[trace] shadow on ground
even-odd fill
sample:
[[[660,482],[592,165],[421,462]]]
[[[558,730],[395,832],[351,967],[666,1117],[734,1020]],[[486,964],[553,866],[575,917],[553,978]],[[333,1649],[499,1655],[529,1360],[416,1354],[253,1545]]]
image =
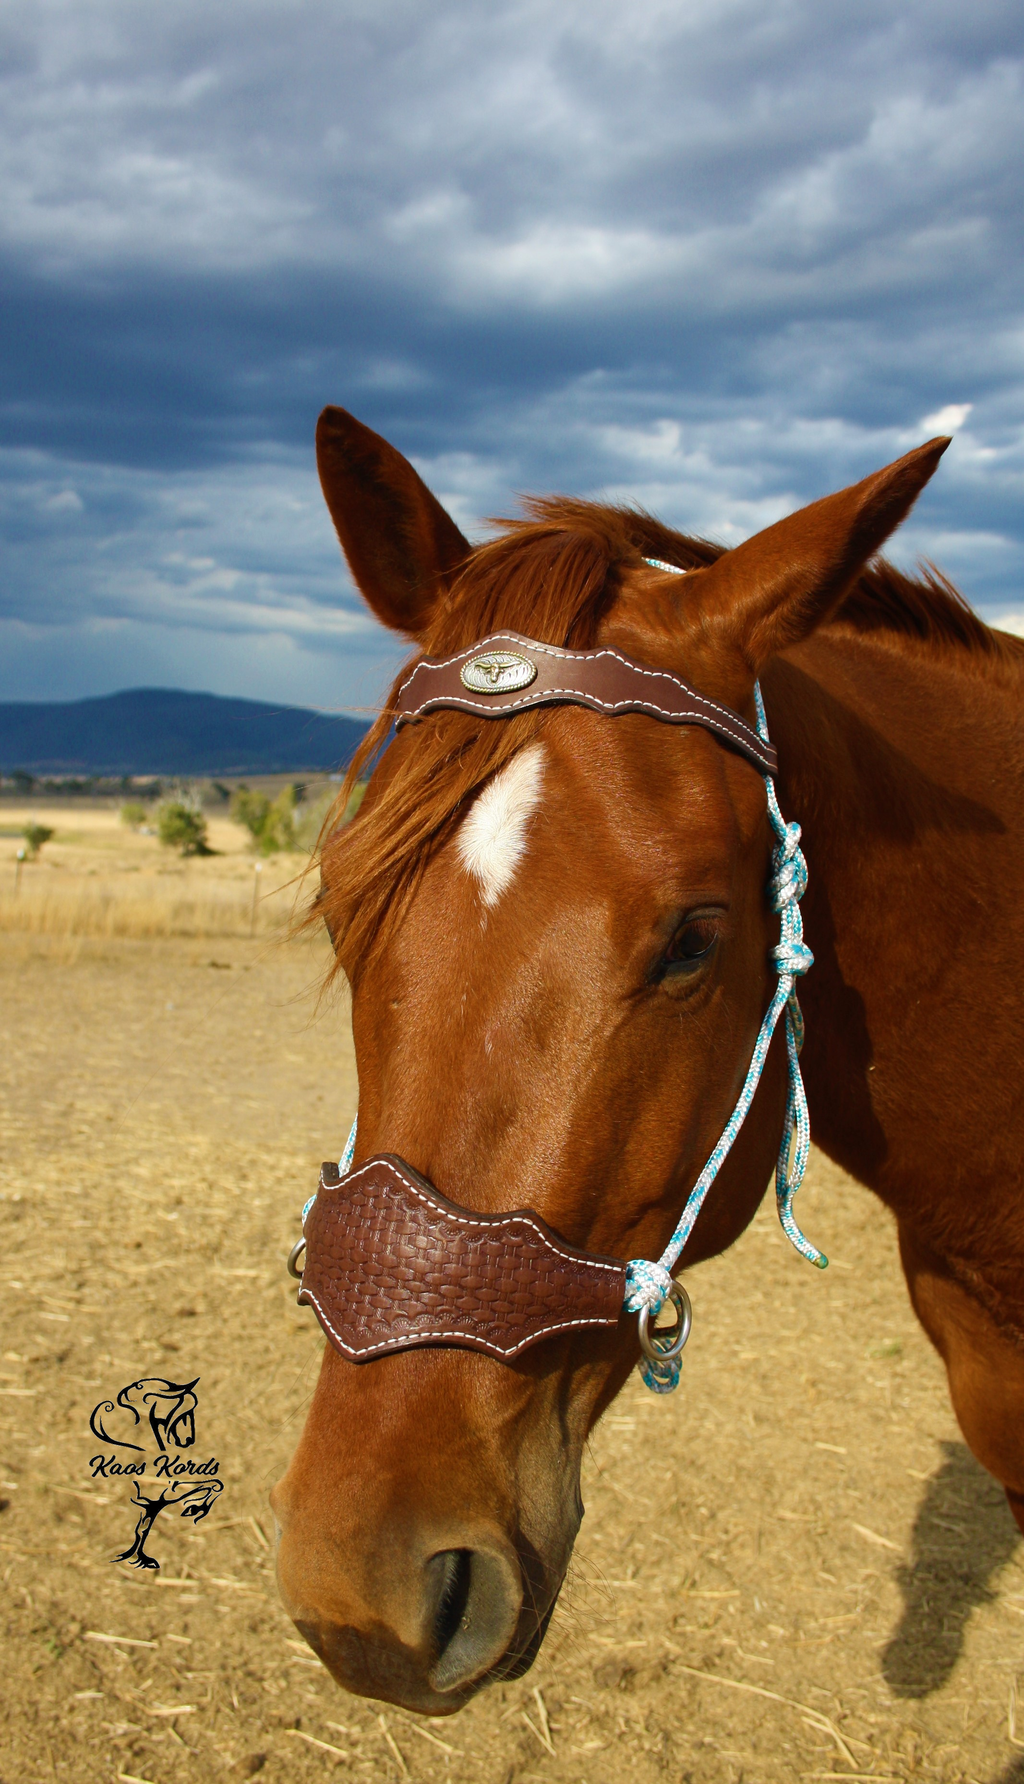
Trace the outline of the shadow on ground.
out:
[[[1007,1769],[1000,1773],[998,1778],[993,1784],[1024,1784],[1024,1753],[1011,1761]]]
[[[882,1658],[882,1672],[893,1693],[902,1698],[922,1698],[942,1687],[960,1656],[967,1623],[973,1608],[994,1598],[990,1581],[1011,1556],[1021,1537],[1001,1489],[961,1443],[945,1442],[943,1464],[927,1484],[914,1523],[911,1563],[899,1569],[896,1576],[905,1601],[900,1623]],[[999,1784],[1024,1784],[1024,1766],[1016,1763]]]

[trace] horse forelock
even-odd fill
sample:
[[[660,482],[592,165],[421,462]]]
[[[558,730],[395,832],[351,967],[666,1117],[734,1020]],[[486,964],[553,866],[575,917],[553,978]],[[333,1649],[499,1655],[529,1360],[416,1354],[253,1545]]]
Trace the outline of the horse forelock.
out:
[[[541,709],[496,725],[452,710],[435,713],[385,751],[359,815],[343,830],[335,829],[353,788],[386,743],[398,689],[410,671],[407,664],[397,677],[384,710],[364,740],[323,830],[323,885],[311,916],[324,919],[348,959],[360,958],[371,941],[399,916],[423,866],[452,836],[475,794],[536,737],[546,718]],[[424,655],[446,656],[499,629],[516,629],[542,642],[584,650],[595,642],[600,622],[618,593],[623,573],[638,566],[646,554],[675,559],[687,543],[645,514],[564,498],[529,502],[525,519],[502,523],[505,531],[476,549],[437,608],[422,643]],[[485,864],[504,873],[510,862],[511,831],[505,831],[501,849],[492,834]],[[497,880],[477,875],[484,892]],[[680,567],[696,566],[692,550]]]

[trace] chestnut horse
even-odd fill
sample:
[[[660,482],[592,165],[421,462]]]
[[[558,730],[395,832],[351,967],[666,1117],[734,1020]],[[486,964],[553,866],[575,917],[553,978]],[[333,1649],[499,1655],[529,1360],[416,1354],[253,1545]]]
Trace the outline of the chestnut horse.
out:
[[[569,499],[539,501],[494,541],[473,549],[404,457],[340,408],[323,412],[317,442],[322,487],[354,579],[378,619],[436,658],[506,628],[572,650],[602,644],[676,675],[754,724],[754,680],[761,678],[784,818],[800,822],[810,874],[803,915],[815,965],[800,987],[807,1027],[803,1066],[815,1142],[894,1211],[911,1302],[946,1366],[953,1405],[970,1449],[1001,1483],[1024,1530],[1024,1103],[1018,1079],[1024,1044],[1024,644],[988,630],[935,572],[911,580],[874,557],[933,472],[948,441],[933,440],[863,481],[791,515],[728,553],[673,532],[641,512]],[[705,729],[557,705],[494,721],[446,710],[402,730],[383,752],[357,819],[327,837],[318,906],[350,984],[360,1091],[357,1165],[373,1153],[398,1154],[454,1202],[485,1213],[530,1206],[571,1244],[615,1258],[656,1258],[736,1102],[776,977],[769,957],[780,930],[765,896],[772,844],[762,772]],[[299,1629],[345,1688],[437,1715],[459,1708],[485,1680],[521,1675],[538,1651],[581,1520],[580,1449],[638,1359],[637,1320],[625,1313],[616,1326],[548,1336],[510,1363],[465,1348],[418,1348],[354,1363],[329,1344],[298,1451],[275,1493],[280,1591]],[[683,1261],[693,1263],[728,1247],[752,1220],[777,1154],[786,1104],[786,1052],[777,1034],[748,1116],[699,1216]],[[396,702],[395,691],[351,775],[381,750]]]

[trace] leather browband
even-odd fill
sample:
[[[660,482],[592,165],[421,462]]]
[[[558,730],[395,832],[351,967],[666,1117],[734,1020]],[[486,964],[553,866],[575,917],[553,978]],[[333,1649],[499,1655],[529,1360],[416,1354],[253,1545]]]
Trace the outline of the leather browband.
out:
[[[580,652],[547,645],[510,631],[495,634],[446,659],[422,658],[399,690],[394,716],[397,726],[415,722],[436,709],[453,709],[494,719],[548,704],[578,704],[605,714],[640,713],[670,724],[703,726],[744,754],[761,772],[773,776],[777,773],[777,753],[737,713],[711,700],[668,671],[642,665],[608,646]]]
[[[621,1260],[583,1252],[565,1242],[531,1209],[499,1214],[476,1213],[452,1203],[400,1158],[382,1153],[344,1177],[333,1162],[322,1165],[319,1191],[305,1222],[306,1258],[298,1300],[311,1304],[331,1343],[345,1356],[360,1363],[389,1352],[434,1344],[474,1349],[506,1361],[546,1337],[584,1327],[614,1326],[622,1315],[626,1266]]]

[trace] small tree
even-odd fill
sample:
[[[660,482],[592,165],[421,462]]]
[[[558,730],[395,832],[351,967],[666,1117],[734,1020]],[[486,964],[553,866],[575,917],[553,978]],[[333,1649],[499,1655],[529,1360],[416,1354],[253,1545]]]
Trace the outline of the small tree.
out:
[[[297,841],[302,848],[311,853],[315,850],[325,821],[337,798],[337,786],[330,786],[323,789],[316,798],[300,808],[296,816],[295,829]],[[334,828],[340,829],[354,817],[359,808],[366,790],[367,782],[357,782],[350,795],[344,811],[337,819]]]
[[[275,849],[291,851],[296,847],[294,823],[294,814],[297,801],[295,785],[283,789],[271,806],[267,828]]]
[[[236,790],[231,803],[231,817],[250,832],[253,848],[263,856],[296,847],[294,819],[295,791],[293,787],[285,787],[275,800],[271,801],[267,795],[242,785]]]
[[[54,832],[51,827],[34,823],[30,823],[23,827],[22,833],[26,846],[28,859],[36,859],[42,848],[53,836]]]
[[[208,845],[206,820],[199,811],[180,801],[170,801],[160,807],[157,816],[157,826],[160,842],[166,846],[177,848],[183,856],[199,856],[211,853]]]
[[[252,790],[246,784],[239,784],[230,801],[230,815],[236,822],[249,831],[254,847],[258,845],[258,840],[263,829],[270,806],[270,802],[266,795]]]
[[[133,831],[137,831],[145,822],[148,814],[144,805],[137,801],[127,801],[120,807],[120,822]]]

